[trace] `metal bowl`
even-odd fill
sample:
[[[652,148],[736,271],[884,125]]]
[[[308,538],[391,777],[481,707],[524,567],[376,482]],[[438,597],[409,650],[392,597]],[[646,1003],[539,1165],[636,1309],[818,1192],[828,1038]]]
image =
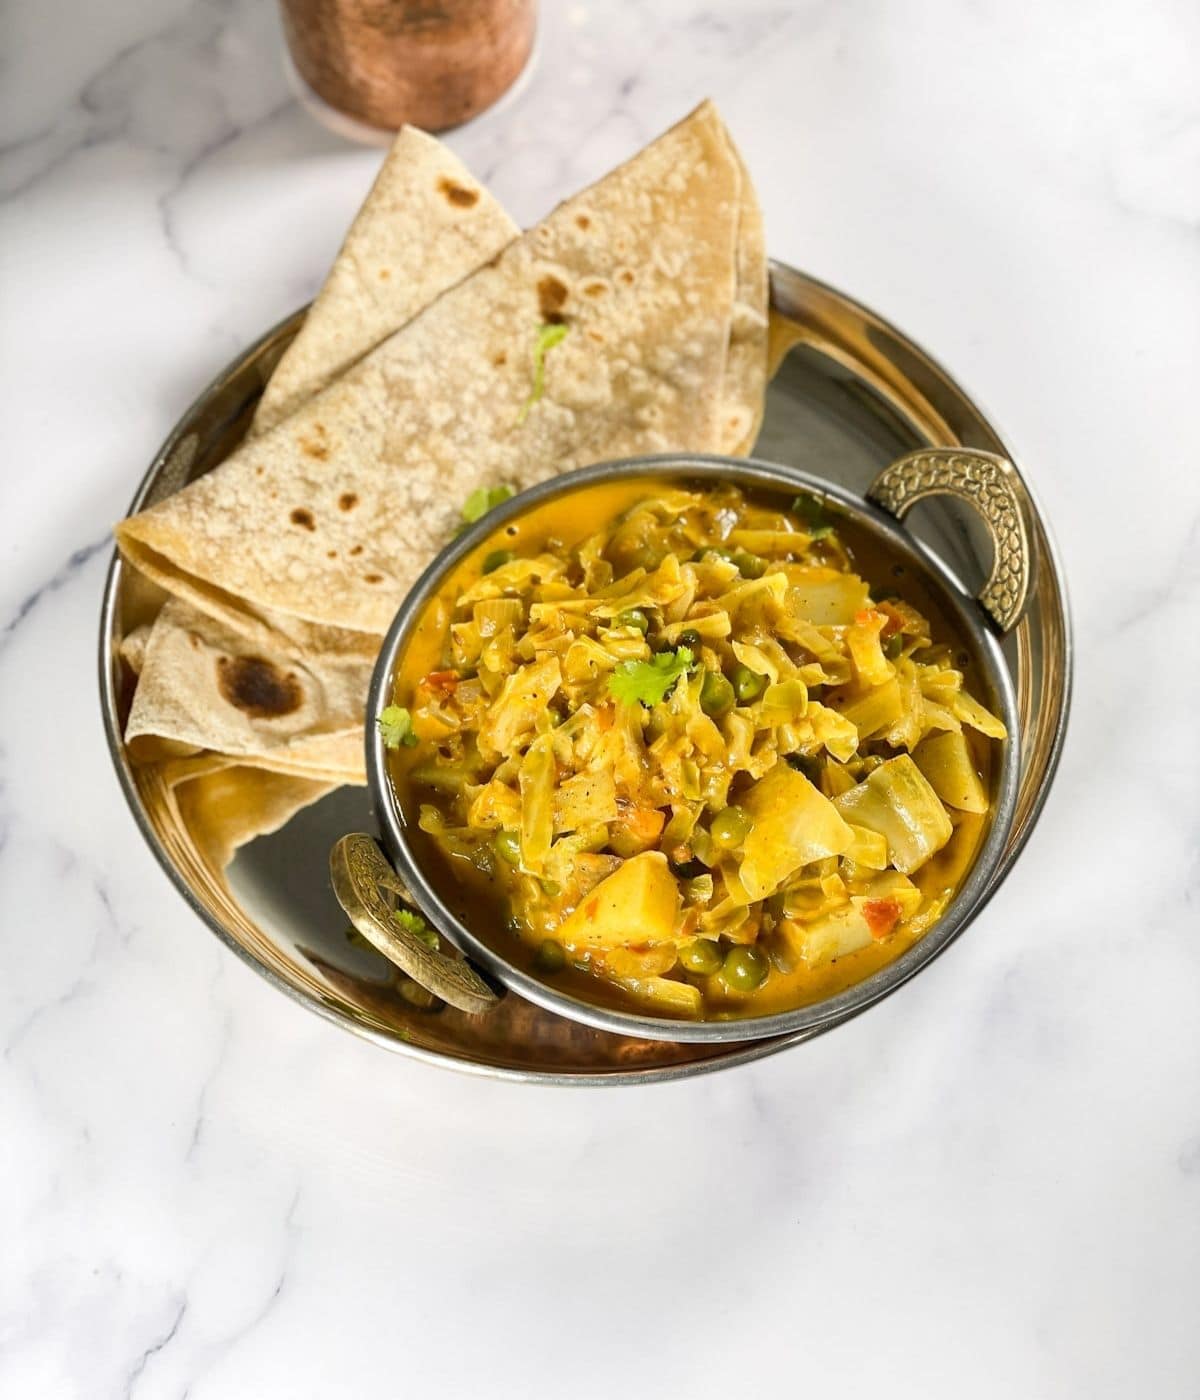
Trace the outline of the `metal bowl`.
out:
[[[1009,464],[989,454],[951,450],[916,452],[885,469],[863,498],[785,465],[715,456],[658,456],[597,464],[544,481],[494,510],[440,551],[409,593],[389,629],[376,665],[368,703],[366,758],[368,782],[389,856],[412,902],[451,944],[508,989],[549,1011],[618,1034],[686,1043],[719,1044],[791,1034],[847,1018],[893,991],[927,964],[964,930],[994,884],[1002,853],[1012,830],[1019,779],[1019,733],[1016,696],[997,637],[1017,623],[1034,583],[1030,520],[1022,486]],[[731,484],[792,499],[799,489],[832,504],[841,532],[885,562],[890,575],[932,596],[954,633],[939,638],[969,652],[991,707],[999,711],[1008,730],[994,776],[989,827],[966,878],[934,927],[880,970],[833,997],[775,1014],[687,1021],[622,1009],[574,995],[557,983],[531,975],[509,956],[513,936],[482,929],[462,918],[412,846],[410,830],[390,777],[377,719],[392,698],[394,677],[404,651],[456,567],[490,543],[502,542],[507,524],[547,503],[620,479],[679,485]],[[427,989],[465,1010],[485,1014],[496,1002],[485,983],[472,978],[459,960],[434,952],[395,924],[384,891],[373,884],[372,868],[386,888],[391,882],[362,845],[366,837],[339,840],[333,852],[335,890],[358,929]],[[931,550],[912,540],[897,520],[917,498],[942,493],[954,494],[980,510],[992,531],[996,564],[978,600],[970,596]]]
[[[181,813],[167,801],[154,771],[132,764],[121,740],[133,681],[120,657],[120,643],[154,605],[114,554],[102,600],[99,646],[101,708],[115,771],[141,835],[186,904],[221,941],[279,991],[340,1026],[402,1056],[479,1075],[553,1084],[628,1084],[670,1080],[742,1064],[800,1044],[838,1023],[741,1044],[690,1045],[615,1035],[559,1017],[513,993],[489,1016],[466,1015],[450,1007],[434,1015],[405,1000],[382,958],[349,945],[324,860],[338,834],[374,823],[364,789],[344,788],[242,849],[228,868],[214,871]],[[768,387],[766,413],[756,452],[860,493],[889,460],[920,446],[971,446],[1017,460],[983,412],[946,371],[888,322],[842,293],[777,262],[770,269],[774,326],[790,347]],[[1062,575],[1044,517],[1033,498],[1039,588],[1025,617],[1001,646],[1018,699],[1021,742],[1020,777],[1013,827],[994,873],[997,881],[1011,867],[1033,830],[1057,768],[1069,710],[1072,667],[1071,631]],[[263,386],[304,319],[301,309],[233,360],[189,407],[151,462],[131,501],[130,510],[142,509],[215,467],[236,447],[248,427]],[[932,501],[910,517],[909,527],[967,585],[984,578],[990,565],[989,541],[953,501]]]

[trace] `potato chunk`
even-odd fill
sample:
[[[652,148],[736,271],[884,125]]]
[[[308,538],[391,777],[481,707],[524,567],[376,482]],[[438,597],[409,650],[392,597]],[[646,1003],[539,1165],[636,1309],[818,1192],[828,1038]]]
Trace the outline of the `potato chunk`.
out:
[[[629,859],[590,892],[560,926],[557,937],[565,945],[578,948],[605,948],[665,942],[673,940],[681,901],[678,884],[662,852],[648,851]]]

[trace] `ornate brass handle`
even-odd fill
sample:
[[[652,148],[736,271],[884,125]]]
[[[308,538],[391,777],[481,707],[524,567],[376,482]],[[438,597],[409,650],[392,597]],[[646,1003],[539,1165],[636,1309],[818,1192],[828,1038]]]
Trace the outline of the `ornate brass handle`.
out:
[[[358,931],[380,952],[416,982],[452,1006],[469,1013],[488,1012],[500,999],[467,961],[453,958],[426,944],[393,918],[393,911],[384,894],[385,890],[409,905],[412,898],[371,837],[360,832],[343,836],[330,851],[330,870],[335,896]]]
[[[1035,569],[1031,506],[1023,483],[1011,463],[996,454],[964,448],[934,448],[917,450],[898,459],[877,475],[866,496],[900,520],[914,503],[928,496],[950,494],[972,506],[984,521],[993,543],[994,557],[991,575],[976,598],[1003,635],[1012,629],[1020,619],[1034,591]]]

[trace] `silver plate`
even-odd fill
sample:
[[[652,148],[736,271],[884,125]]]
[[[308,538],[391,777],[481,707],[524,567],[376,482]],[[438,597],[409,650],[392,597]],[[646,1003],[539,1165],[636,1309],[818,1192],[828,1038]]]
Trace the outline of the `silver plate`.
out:
[[[692,1046],[630,1038],[572,1023],[512,995],[484,1018],[446,1008],[434,1013],[410,1005],[392,971],[377,954],[351,946],[327,876],[327,853],[338,835],[375,826],[365,789],[342,788],[240,851],[222,878],[196,855],[189,833],[156,796],[147,771],[130,765],[120,738],[132,684],[117,650],[126,631],[140,619],[127,572],[115,556],[105,586],[100,639],[100,692],[112,757],[128,802],[148,844],[184,898],[217,935],[276,986],[317,1012],[391,1050],[440,1065],[492,1076],[552,1083],[630,1083],[677,1078],[752,1061],[807,1040],[842,1021],[762,1041]],[[887,462],[917,447],[967,445],[1016,458],[970,399],[935,362],[888,324],[845,296],[791,269],[775,263],[771,270],[772,306],[797,338],[770,386],[757,456],[800,468],[861,493]],[[1016,689],[1022,728],[1021,776],[1014,825],[992,886],[993,892],[1032,831],[1054,774],[1065,730],[1071,682],[1070,623],[1057,558],[1039,511],[1037,591],[1031,609],[1003,646]],[[156,457],[130,507],[141,509],[219,464],[241,440],[269,373],[304,319],[302,310],[271,331],[230,365],[191,406]],[[969,514],[951,501],[918,507],[907,524],[973,590],[988,574],[990,545]]]

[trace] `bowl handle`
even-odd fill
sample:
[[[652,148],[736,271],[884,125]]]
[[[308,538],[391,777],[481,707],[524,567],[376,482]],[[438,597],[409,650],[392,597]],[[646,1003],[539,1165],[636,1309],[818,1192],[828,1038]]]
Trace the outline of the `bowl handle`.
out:
[[[976,599],[1003,636],[1019,622],[1034,592],[1036,570],[1032,509],[1024,484],[1012,464],[999,455],[968,448],[931,448],[917,450],[894,461],[875,478],[866,494],[869,499],[900,520],[915,503],[926,497],[948,493],[974,508],[986,526],[992,542],[994,556],[991,574]]]
[[[360,832],[343,836],[330,851],[330,870],[334,893],[356,929],[379,951],[422,987],[463,1012],[474,1013],[489,1011],[500,999],[467,961],[453,958],[433,948],[393,918],[393,912],[384,892],[395,894],[408,906],[412,898],[371,837]]]

